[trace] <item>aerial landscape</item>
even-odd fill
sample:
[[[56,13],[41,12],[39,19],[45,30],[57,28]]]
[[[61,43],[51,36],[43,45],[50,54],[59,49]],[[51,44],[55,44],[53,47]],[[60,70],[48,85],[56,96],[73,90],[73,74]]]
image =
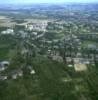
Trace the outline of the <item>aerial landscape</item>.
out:
[[[45,2],[45,0],[40,0],[35,1],[31,0],[18,0],[8,0],[0,2],[0,100],[98,100],[98,4],[97,0],[92,0],[89,3],[88,0],[79,0],[78,2],[75,0],[68,2],[68,0],[55,0],[51,1],[47,0],[49,2]]]

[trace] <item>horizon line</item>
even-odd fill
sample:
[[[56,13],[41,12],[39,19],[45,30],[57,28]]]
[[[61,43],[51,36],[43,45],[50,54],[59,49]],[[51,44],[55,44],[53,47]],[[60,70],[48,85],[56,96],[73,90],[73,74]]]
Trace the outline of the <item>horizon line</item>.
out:
[[[91,1],[93,2],[30,2],[26,3],[26,2],[21,3],[23,2],[19,3],[0,3],[0,5],[22,5],[35,4],[98,4],[98,1],[94,2],[96,1]]]

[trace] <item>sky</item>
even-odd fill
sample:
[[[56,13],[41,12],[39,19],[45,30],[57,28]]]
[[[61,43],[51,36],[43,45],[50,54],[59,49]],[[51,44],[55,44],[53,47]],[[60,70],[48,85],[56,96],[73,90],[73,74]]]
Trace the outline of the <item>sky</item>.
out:
[[[26,3],[24,4],[29,3],[58,3],[62,2],[60,3],[65,2],[65,3],[68,2],[66,3],[70,2],[68,3],[73,2],[79,3],[77,2],[83,3],[94,2],[98,2],[98,0],[0,0],[0,4],[18,4],[22,3],[20,4],[24,3],[22,4]]]

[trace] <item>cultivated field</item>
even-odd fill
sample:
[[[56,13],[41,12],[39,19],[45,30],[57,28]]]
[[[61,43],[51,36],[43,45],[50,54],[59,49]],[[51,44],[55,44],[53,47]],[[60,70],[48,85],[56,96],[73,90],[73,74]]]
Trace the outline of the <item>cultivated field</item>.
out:
[[[16,23],[11,21],[11,18],[9,18],[5,16],[0,16],[0,27],[11,27],[15,25]]]

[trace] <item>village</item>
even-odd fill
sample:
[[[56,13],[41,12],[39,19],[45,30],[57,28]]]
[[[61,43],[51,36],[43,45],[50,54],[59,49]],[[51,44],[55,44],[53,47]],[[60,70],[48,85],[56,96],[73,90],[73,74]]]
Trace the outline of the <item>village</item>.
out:
[[[47,28],[51,27],[50,24],[51,22],[46,22],[48,23],[43,22],[39,23],[37,21],[37,24],[31,23],[24,26],[24,29],[18,29],[17,34],[14,29],[10,28],[6,28],[8,29],[2,31],[0,35],[1,36],[11,35],[12,36],[17,39],[14,41],[18,41],[16,45],[19,50],[17,51],[24,60],[24,62],[22,63],[26,63],[27,58],[31,59],[36,56],[39,55],[44,56],[54,61],[61,62],[59,63],[64,62],[66,67],[68,67],[68,70],[73,69],[73,71],[78,72],[87,71],[90,66],[96,66],[96,62],[98,62],[98,46],[97,44],[98,34],[71,34],[73,33],[67,34],[63,34],[64,36],[60,38],[59,39],[54,36],[49,39],[49,37],[46,37],[47,32],[49,35],[49,30],[51,30]],[[12,61],[6,61],[6,58],[5,60],[0,62],[0,80],[8,80],[10,75],[11,79],[16,79],[23,76],[24,74],[23,70],[21,69],[24,67],[21,67],[24,64],[17,65],[21,68],[14,69],[7,75],[2,73],[8,69],[13,60],[12,58]],[[54,27],[58,29],[59,28],[61,28],[63,31],[64,26],[63,23],[58,22],[54,22]],[[31,67],[28,67],[29,71],[30,74],[32,75],[36,74],[36,72],[30,64]],[[86,46],[84,42],[84,41],[91,41],[93,42],[89,42]],[[53,21],[52,23],[52,28],[53,26]],[[58,35],[58,33],[54,33],[57,35]],[[18,27],[20,28],[19,25]],[[49,25],[47,24],[49,23]],[[17,61],[14,63],[16,63]],[[28,64],[27,66],[29,66]]]

